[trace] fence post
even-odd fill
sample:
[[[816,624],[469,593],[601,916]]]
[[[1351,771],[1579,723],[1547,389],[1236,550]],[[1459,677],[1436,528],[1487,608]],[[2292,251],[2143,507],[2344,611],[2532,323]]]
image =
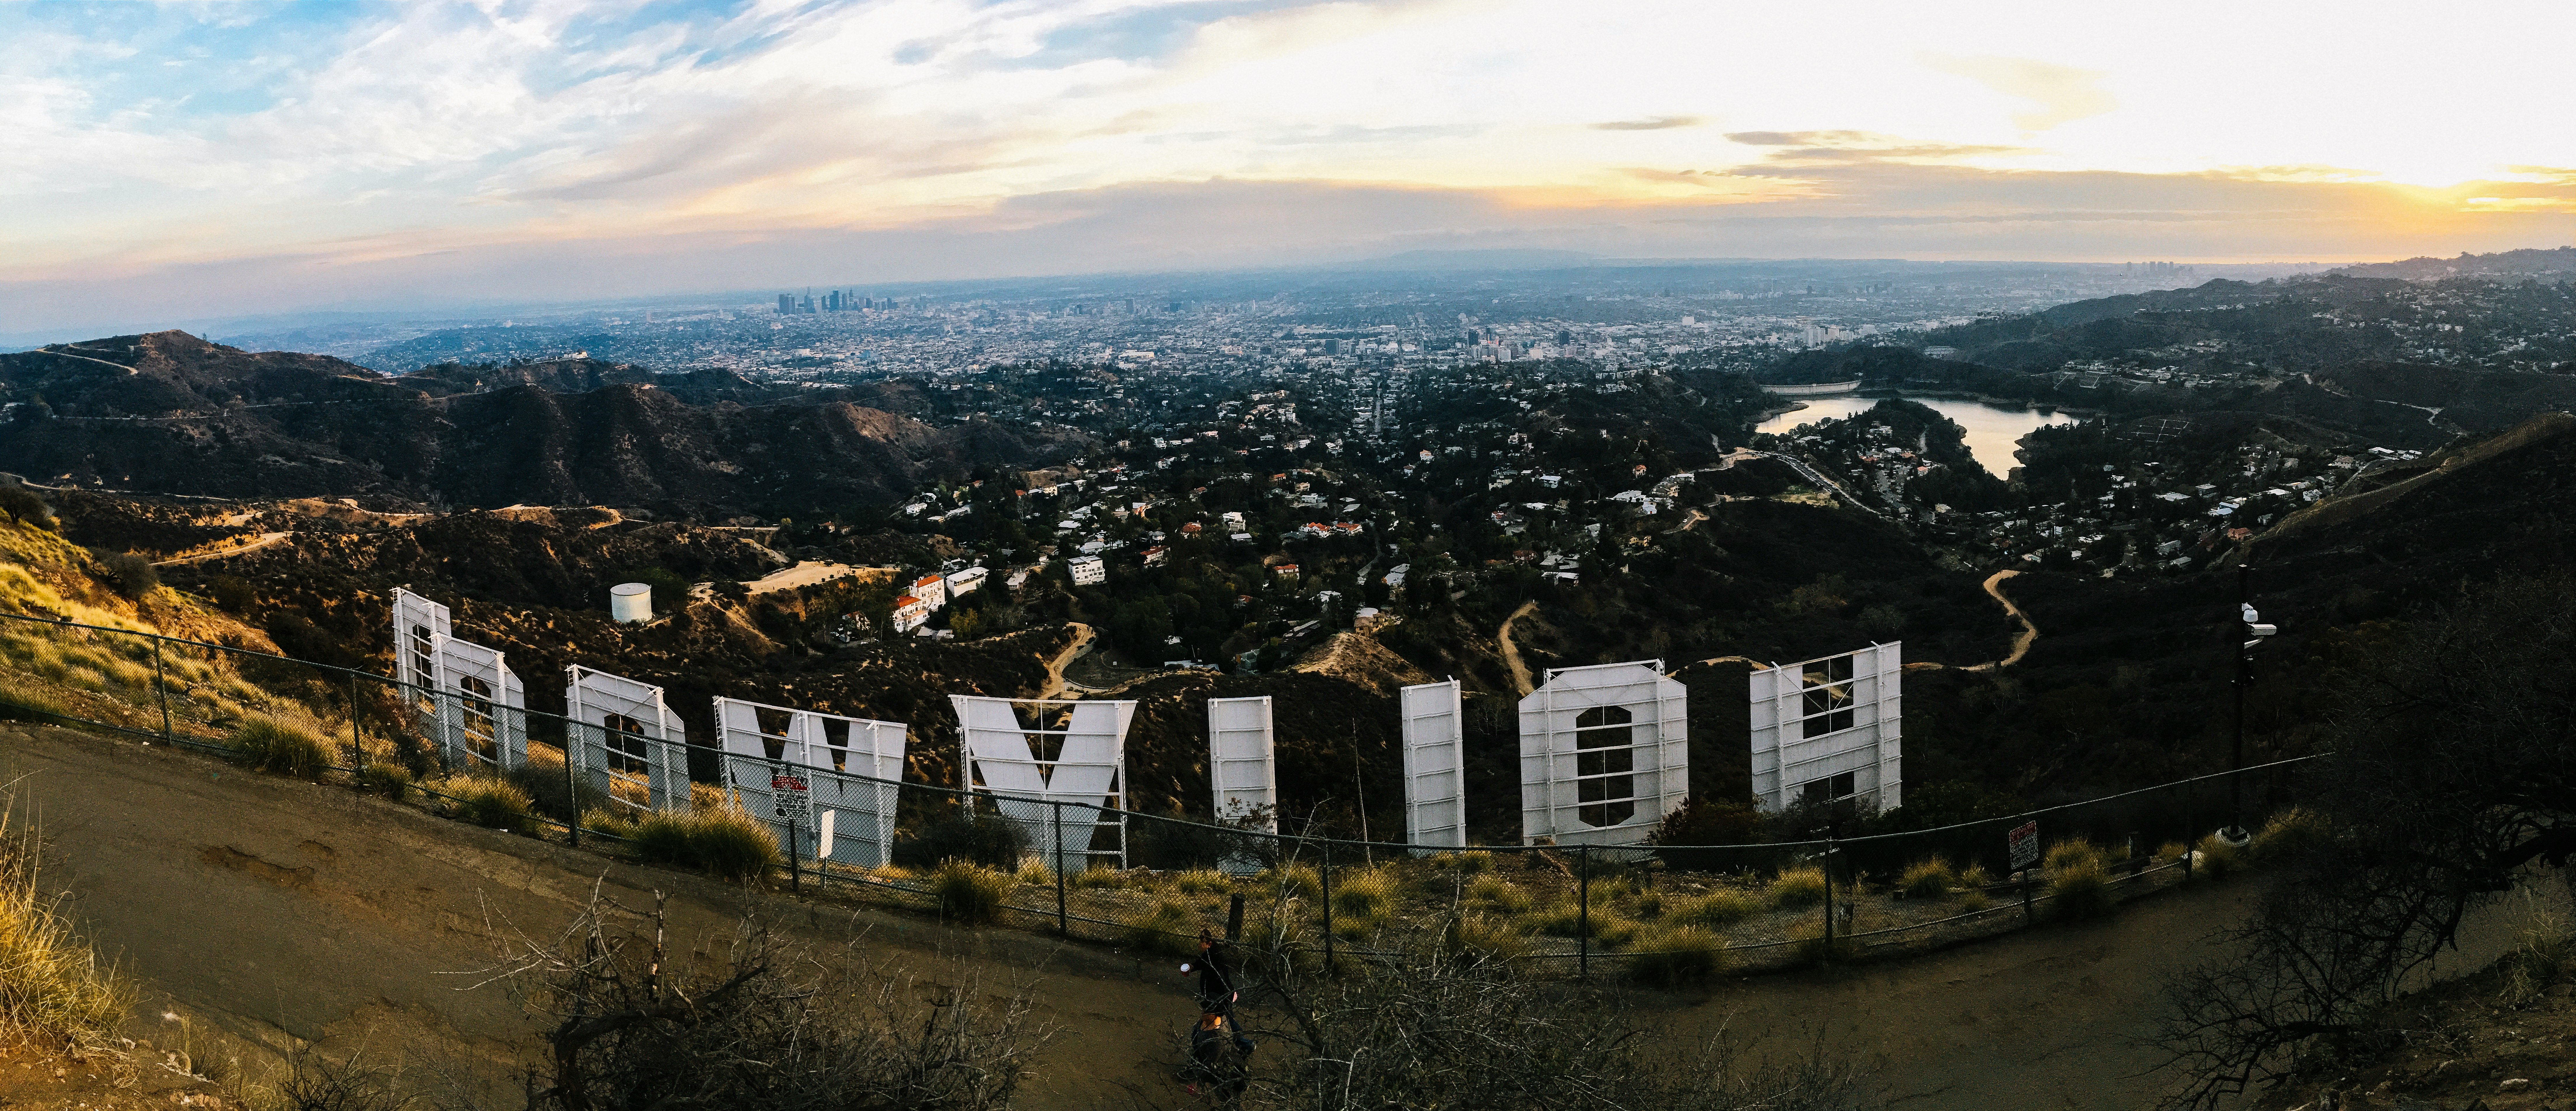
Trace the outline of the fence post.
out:
[[[791,894],[801,894],[801,876],[799,866],[799,824],[791,814],[787,824],[787,853],[791,876]]]
[[[1056,905],[1060,937],[1069,937],[1064,860],[1061,851],[1062,801],[1050,802],[1052,810],[1050,837],[1050,847],[1056,850],[1053,854]]]
[[[2021,873],[2021,892],[2026,925],[2032,924],[2035,920],[2033,891],[2035,887],[2036,869],[2024,869]]]
[[[365,769],[365,760],[359,716],[359,688],[357,674],[353,671],[349,678],[350,690],[349,694],[353,755],[353,766],[356,772],[362,775]]]
[[[1332,887],[1332,864],[1331,841],[1325,841],[1323,848],[1323,866],[1320,885],[1322,894],[1325,969],[1328,974],[1332,970],[1334,957],[1334,935]]]
[[[1834,831],[1829,828],[1821,871],[1824,879],[1825,895],[1823,942],[1824,959],[1831,962],[1834,952],[1836,903],[1833,870],[1836,838]]]
[[[581,810],[579,794],[579,781],[576,771],[576,752],[580,722],[567,719],[565,723],[564,745],[562,750],[566,781],[569,817],[568,826],[568,842],[571,847],[579,847]]]
[[[162,720],[162,734],[167,745],[172,740],[172,726],[167,697],[167,686],[163,668],[161,639],[157,636],[152,639],[155,683]]]
[[[1589,911],[1590,845],[1578,845],[1578,935],[1579,955],[1578,976],[1582,979],[1588,979],[1590,944]]]

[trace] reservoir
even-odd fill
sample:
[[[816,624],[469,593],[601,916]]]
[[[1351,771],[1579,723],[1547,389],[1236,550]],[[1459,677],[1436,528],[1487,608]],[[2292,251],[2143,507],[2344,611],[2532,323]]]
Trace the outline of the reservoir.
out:
[[[1979,464],[1998,477],[2005,477],[2017,463],[2013,455],[2021,438],[2039,426],[2077,423],[2076,417],[1950,398],[1913,397],[1909,399],[1937,411],[1963,428],[1965,444]],[[1755,433],[1781,434],[1799,425],[1853,416],[1874,406],[1880,398],[1855,395],[1804,398],[1805,408],[1775,416],[1756,425]]]

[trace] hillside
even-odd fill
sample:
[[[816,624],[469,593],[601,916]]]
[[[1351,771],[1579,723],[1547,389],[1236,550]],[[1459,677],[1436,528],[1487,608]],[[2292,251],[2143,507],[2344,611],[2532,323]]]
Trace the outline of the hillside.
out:
[[[393,379],[322,356],[243,352],[172,331],[0,355],[0,398],[17,403],[0,427],[0,467],[45,483],[241,498],[373,495],[417,504],[608,504],[716,517],[771,504],[874,504],[922,481],[963,479],[979,468],[1015,466],[1059,457],[1076,439],[1063,434],[970,421],[941,428],[833,396],[789,398],[721,371],[669,377],[589,360],[498,368],[437,367]]]

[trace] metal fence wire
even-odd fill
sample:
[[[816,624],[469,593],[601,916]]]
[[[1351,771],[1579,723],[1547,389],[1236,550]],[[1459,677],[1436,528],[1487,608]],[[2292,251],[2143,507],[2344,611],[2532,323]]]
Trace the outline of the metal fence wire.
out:
[[[618,832],[644,814],[712,807],[739,809],[770,828],[797,891],[940,914],[960,912],[939,868],[956,857],[986,865],[985,883],[1007,885],[990,913],[1003,923],[1097,941],[1191,953],[1200,929],[1222,929],[1233,897],[1255,899],[1255,932],[1323,959],[1397,960],[1426,940],[1485,946],[1535,969],[1590,976],[1594,965],[1721,947],[1740,968],[1784,965],[1859,949],[1926,948],[2021,927],[2051,916],[2064,872],[2086,867],[2119,898],[2171,887],[2212,863],[2188,848],[2233,819],[2238,780],[2251,826],[2294,806],[2300,757],[1999,817],[1925,829],[1758,844],[1438,847],[1329,837],[867,775],[775,758],[659,743],[613,713],[597,721],[511,706],[475,690],[438,690],[359,670],[159,633],[0,613],[0,713],[111,731],[236,758],[260,718],[290,720],[329,740],[332,771],[366,781],[370,762],[427,763],[447,776],[411,786],[434,806],[462,809],[459,789],[479,777],[507,775],[537,799],[532,833],[569,842],[629,840]],[[2014,871],[2005,834],[2035,821],[2042,849],[2070,859]],[[721,769],[719,783],[689,781],[690,762]],[[806,788],[804,809],[783,799],[790,777]],[[1938,860],[1937,881],[1897,882]]]

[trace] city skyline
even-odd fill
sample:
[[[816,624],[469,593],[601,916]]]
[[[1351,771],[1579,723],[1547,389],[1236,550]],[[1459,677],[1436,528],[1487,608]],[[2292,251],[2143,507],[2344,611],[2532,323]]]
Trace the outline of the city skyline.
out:
[[[0,241],[0,332],[328,308],[777,286],[1327,264],[1419,250],[1548,249],[1629,258],[1796,257],[2333,262],[2561,245],[2576,231],[2576,137],[2528,125],[2563,114],[2570,93],[2528,81],[2576,18],[2536,3],[2434,15],[2394,6],[2177,9],[2155,20],[2069,21],[2058,8],[1999,4],[1937,14],[1881,5],[1729,10],[1649,4],[963,4],[895,0],[852,4],[13,6],[0,23],[22,48],[0,65],[11,105],[0,125],[18,159],[0,178],[14,215]]]

